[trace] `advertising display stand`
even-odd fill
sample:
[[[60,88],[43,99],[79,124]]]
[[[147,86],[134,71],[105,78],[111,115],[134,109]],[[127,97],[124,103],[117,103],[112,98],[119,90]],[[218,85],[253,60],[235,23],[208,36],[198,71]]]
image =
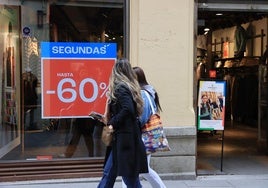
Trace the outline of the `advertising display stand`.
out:
[[[225,114],[225,112],[226,86],[226,81],[222,80],[199,80],[198,85],[198,102],[197,106],[198,110],[197,109],[198,114],[197,119],[197,125],[198,131],[222,131],[222,135],[221,142],[222,140],[221,157],[221,172],[222,170],[223,159],[224,137]]]

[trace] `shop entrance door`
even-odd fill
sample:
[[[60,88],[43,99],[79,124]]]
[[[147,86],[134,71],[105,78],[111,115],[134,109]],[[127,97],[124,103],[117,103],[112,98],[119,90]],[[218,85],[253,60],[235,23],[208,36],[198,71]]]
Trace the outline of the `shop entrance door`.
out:
[[[200,0],[198,3],[198,21],[199,19],[198,33],[201,38],[206,40],[204,49],[201,44],[197,48],[201,55],[197,57],[197,67],[201,61],[205,65],[207,73],[211,70],[216,70],[216,80],[227,80],[227,89],[226,106],[224,138],[221,131],[199,131],[197,141],[197,175],[232,174],[245,175],[264,173],[268,174],[267,168],[268,164],[267,147],[265,140],[267,140],[267,105],[264,104],[267,99],[263,94],[263,85],[259,81],[266,81],[263,77],[263,71],[260,64],[267,64],[267,60],[263,61],[263,56],[267,43],[267,5],[260,1],[255,1],[250,5],[240,1],[234,1],[226,3],[218,3],[215,1],[204,1]],[[238,26],[242,26],[247,34],[245,50],[242,53],[238,54],[237,31]],[[224,139],[223,162],[223,167],[221,172],[221,147],[222,139]],[[202,79],[211,79],[208,74],[205,74]],[[250,9],[251,6],[258,7],[254,10]],[[251,97],[247,96],[249,93]]]

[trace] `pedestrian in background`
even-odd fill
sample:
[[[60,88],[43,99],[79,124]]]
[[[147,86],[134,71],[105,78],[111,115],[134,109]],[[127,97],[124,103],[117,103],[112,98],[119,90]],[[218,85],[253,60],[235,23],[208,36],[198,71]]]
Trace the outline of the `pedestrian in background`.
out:
[[[150,99],[152,102],[154,109],[154,111],[159,113],[162,110],[160,105],[159,98],[159,97],[156,91],[152,85],[148,84],[146,77],[142,68],[138,67],[134,67],[133,69],[137,76],[137,79],[141,88],[141,92],[144,104],[143,108],[143,112],[141,116],[140,115],[141,126],[143,126],[149,119],[153,112],[150,106],[150,103],[145,92],[149,94]],[[147,180],[151,185],[154,188],[166,188],[166,187],[156,171],[153,170],[150,166],[151,153],[147,155],[147,160],[149,173],[145,173],[140,175]],[[123,188],[127,187],[124,185],[124,181],[122,181]]]

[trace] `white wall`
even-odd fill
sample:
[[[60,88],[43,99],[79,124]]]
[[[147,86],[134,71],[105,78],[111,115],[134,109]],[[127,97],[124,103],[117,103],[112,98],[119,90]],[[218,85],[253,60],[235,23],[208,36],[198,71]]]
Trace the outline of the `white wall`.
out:
[[[193,40],[194,36],[194,0],[168,0],[164,1],[160,0],[136,0],[130,2],[130,62],[135,66],[137,65],[142,67],[147,75],[148,80],[157,90],[160,96],[161,104],[163,109],[162,116],[165,126],[195,125],[195,116],[193,108],[193,68],[194,44]]]

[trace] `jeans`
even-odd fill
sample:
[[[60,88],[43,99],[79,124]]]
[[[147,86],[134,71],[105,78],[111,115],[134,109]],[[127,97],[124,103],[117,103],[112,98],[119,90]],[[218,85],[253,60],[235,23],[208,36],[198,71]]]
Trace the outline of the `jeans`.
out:
[[[98,186],[98,188],[113,188],[115,181],[117,177],[117,174],[115,166],[113,164],[113,157],[112,150],[106,162],[103,173],[103,176]],[[122,178],[126,184],[127,186],[127,188],[142,188],[141,183],[140,185],[139,177],[127,177],[123,176]]]

